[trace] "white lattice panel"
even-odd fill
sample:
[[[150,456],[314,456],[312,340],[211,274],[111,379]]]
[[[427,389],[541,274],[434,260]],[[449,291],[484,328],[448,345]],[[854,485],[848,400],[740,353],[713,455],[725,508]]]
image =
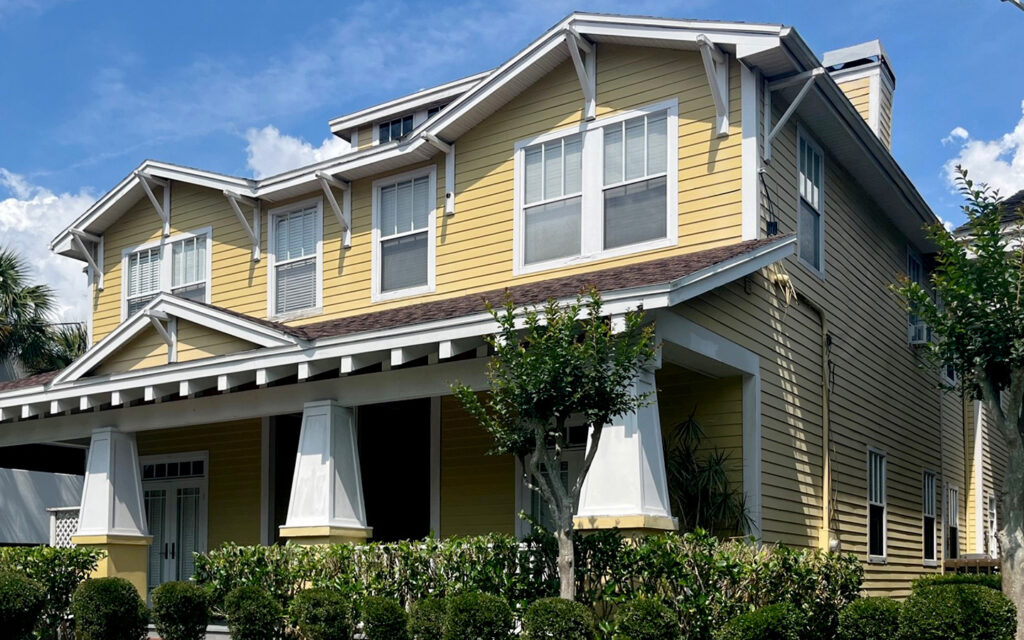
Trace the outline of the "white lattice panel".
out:
[[[78,527],[79,515],[79,511],[76,507],[75,509],[63,509],[51,511],[51,546],[61,548],[68,548],[74,546],[71,540]]]

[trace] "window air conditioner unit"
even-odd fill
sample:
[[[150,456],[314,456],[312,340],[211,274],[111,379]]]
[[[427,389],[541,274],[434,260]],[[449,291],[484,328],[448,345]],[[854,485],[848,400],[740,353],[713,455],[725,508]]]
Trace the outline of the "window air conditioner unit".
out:
[[[931,331],[927,324],[923,322],[910,323],[908,330],[908,336],[910,345],[915,346],[925,345],[931,343]]]

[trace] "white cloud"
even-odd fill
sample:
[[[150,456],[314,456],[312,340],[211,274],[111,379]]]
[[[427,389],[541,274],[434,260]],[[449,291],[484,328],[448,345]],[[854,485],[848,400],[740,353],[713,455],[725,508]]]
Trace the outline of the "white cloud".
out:
[[[950,185],[954,186],[957,175],[956,166],[960,165],[967,169],[974,181],[986,183],[1005,197],[1024,189],[1024,100],[1021,104],[1022,116],[1011,131],[991,140],[973,139],[963,127],[956,127],[949,136],[958,136],[962,141],[958,154],[944,165],[945,176]]]
[[[350,147],[348,142],[335,136],[329,136],[317,148],[303,139],[283,134],[274,126],[267,126],[260,129],[251,128],[246,132],[247,148],[246,146],[247,163],[256,178],[262,178],[340,155],[348,151]]]
[[[949,135],[941,140],[944,145],[953,143],[959,140],[965,140],[969,138],[969,132],[964,128],[960,126],[956,126],[950,131]]]
[[[82,269],[82,263],[52,254],[48,247],[50,239],[94,202],[95,196],[84,189],[76,194],[67,193],[56,194],[43,187],[32,184],[22,176],[0,167],[0,194],[7,190],[9,197],[0,200],[0,245],[18,251],[32,268],[34,281],[46,283],[56,291],[58,303],[57,315],[65,321],[85,321],[88,316],[88,294]]]

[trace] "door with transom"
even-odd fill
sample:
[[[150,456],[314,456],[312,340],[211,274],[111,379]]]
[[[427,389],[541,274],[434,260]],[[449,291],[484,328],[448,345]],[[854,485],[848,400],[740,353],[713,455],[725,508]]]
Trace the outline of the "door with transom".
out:
[[[194,553],[206,552],[208,485],[207,477],[208,465],[206,452],[166,456],[141,457],[144,501],[149,530],[153,540],[149,550],[147,585],[150,591],[164,582],[190,579],[194,572]]]

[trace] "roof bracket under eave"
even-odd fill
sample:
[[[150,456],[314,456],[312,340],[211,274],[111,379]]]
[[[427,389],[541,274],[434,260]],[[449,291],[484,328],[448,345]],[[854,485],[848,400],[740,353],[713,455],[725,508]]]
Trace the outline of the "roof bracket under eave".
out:
[[[236,216],[252,242],[252,261],[257,262],[261,259],[260,250],[260,201],[228,190],[222,190]],[[240,203],[252,208],[253,212],[252,224],[250,224],[240,207]]]
[[[705,34],[699,34],[696,39],[701,55],[704,68],[710,88],[716,112],[715,131],[718,137],[728,136],[729,132],[729,72],[728,55],[715,45],[711,41]]]
[[[174,347],[173,346],[174,341],[168,329],[162,321],[169,321],[168,315],[164,314],[147,311],[146,316],[155,330],[165,342],[169,349]]]
[[[351,183],[341,180],[325,172],[318,172],[314,175],[320,183],[325,196],[338,221],[343,233],[342,246],[347,249],[351,247]],[[337,188],[342,191],[342,202],[340,206],[331,187]]]
[[[102,267],[99,263],[102,259],[102,238],[77,229],[70,230],[72,244],[82,253],[89,267],[91,275],[99,291],[104,290],[104,276]],[[86,242],[91,243],[91,247],[86,247]]]
[[[455,144],[445,142],[432,133],[424,131],[423,136],[426,141],[440,151],[445,154],[445,216],[453,216],[455,212]]]
[[[136,170],[132,173],[139,181],[152,205],[162,222],[162,233],[165,238],[170,235],[170,181],[165,179],[157,178],[140,170]],[[153,185],[162,187],[162,200],[158,200],[153,191]]]
[[[765,93],[764,117],[766,134],[763,147],[763,158],[766,163],[771,160],[772,142],[799,106],[818,78],[827,73],[823,67],[820,67],[783,79],[767,83]],[[775,126],[771,127],[771,97],[773,92],[803,82],[803,85],[786,110],[779,119]]]
[[[573,29],[570,27],[565,29],[566,42],[584,95],[584,120],[593,120],[596,116],[596,45],[587,41]]]

